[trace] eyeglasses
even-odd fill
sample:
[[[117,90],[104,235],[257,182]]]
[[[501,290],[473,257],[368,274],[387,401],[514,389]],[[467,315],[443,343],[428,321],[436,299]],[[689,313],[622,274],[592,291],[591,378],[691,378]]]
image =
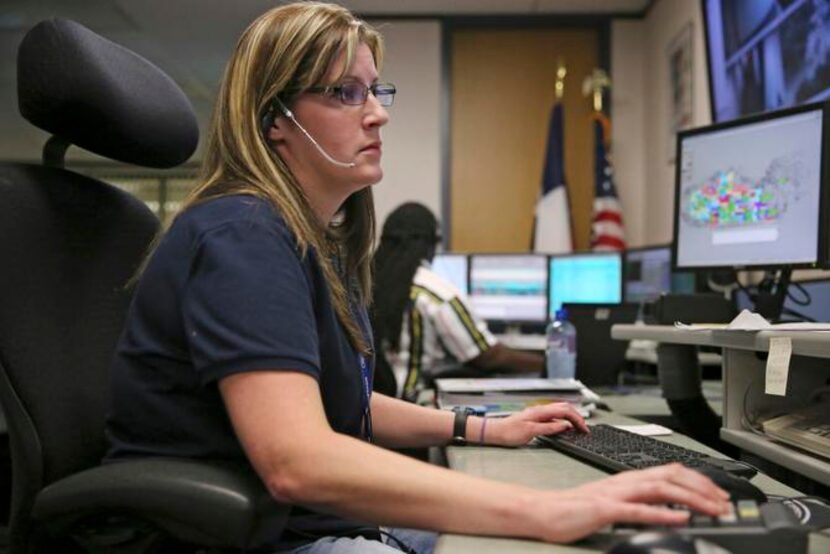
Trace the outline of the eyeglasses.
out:
[[[387,107],[392,105],[396,91],[395,85],[388,83],[376,83],[370,86],[367,86],[361,82],[351,81],[340,85],[321,87],[312,87],[306,90],[307,92],[337,95],[343,104],[350,105],[361,105],[366,103],[370,91],[377,99],[381,106]]]

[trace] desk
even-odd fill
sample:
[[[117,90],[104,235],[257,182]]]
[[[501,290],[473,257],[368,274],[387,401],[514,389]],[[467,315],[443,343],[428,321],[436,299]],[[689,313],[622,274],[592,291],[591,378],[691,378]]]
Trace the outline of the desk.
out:
[[[602,402],[609,407],[612,411],[621,415],[633,417],[650,416],[668,417],[672,415],[662,394],[662,390],[659,386],[645,387],[632,386],[626,388],[632,392],[624,394],[615,393],[612,389],[598,388],[594,389],[601,397]],[[722,415],[723,397],[723,386],[720,381],[704,380],[702,387],[703,394],[712,410],[718,415]]]
[[[722,439],[746,451],[789,469],[825,485],[830,485],[830,461],[803,453],[792,448],[757,435],[745,429],[742,420],[744,409],[761,413],[786,412],[803,406],[813,391],[825,385],[830,377],[830,332],[798,332],[764,331],[753,333],[721,331],[694,331],[674,328],[670,326],[636,325],[614,325],[611,337],[622,340],[643,339],[675,344],[716,346],[723,349],[724,402],[722,427],[720,433]],[[764,395],[765,354],[769,349],[770,338],[788,337],[793,345],[786,397]]]
[[[516,483],[539,489],[557,489],[568,488],[607,476],[607,473],[555,451],[542,447],[531,447],[518,449],[467,446],[446,448],[449,467],[462,472],[499,481]],[[435,550],[436,554],[501,554],[505,553],[528,554],[542,553],[583,554],[590,552],[602,552],[601,547],[584,542],[577,545],[552,545],[526,540],[479,537],[447,534],[440,536]],[[769,494],[795,496],[801,493],[763,475],[758,475],[751,481]],[[713,454],[717,452],[685,436],[676,433],[670,436],[658,437],[675,444]],[[591,419],[591,423],[635,424],[639,421],[616,414],[600,411]],[[830,553],[830,536],[813,534],[810,540],[809,554]]]

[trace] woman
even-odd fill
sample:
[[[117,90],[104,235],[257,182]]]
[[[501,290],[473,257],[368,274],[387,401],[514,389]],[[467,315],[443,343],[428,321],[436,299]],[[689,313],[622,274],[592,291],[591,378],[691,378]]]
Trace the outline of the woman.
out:
[[[373,318],[375,341],[382,356],[378,356],[375,377],[375,390],[412,401],[416,400],[421,389],[444,371],[457,369],[458,364],[466,364],[477,370],[489,371],[542,372],[544,360],[541,355],[512,349],[499,342],[480,318],[470,309],[464,295],[453,285],[430,268],[439,239],[437,219],[425,205],[409,201],[392,211],[384,223],[379,246],[375,255]]]
[[[687,515],[639,503],[647,501],[676,502],[713,514],[722,509],[722,494],[709,480],[678,467],[621,475],[569,491],[541,491],[478,479],[412,460],[379,447],[417,447],[448,443],[456,420],[453,415],[371,393],[372,349],[365,308],[370,290],[369,251],[375,225],[370,187],[382,178],[380,129],[386,122],[395,87],[378,84],[381,36],[340,6],[300,2],[271,10],[254,21],[241,36],[224,75],[205,153],[202,181],[160,242],[142,272],[114,362],[112,413],[108,425],[111,458],[166,456],[248,461],[277,500],[295,505],[287,529],[273,541],[280,550],[382,552],[391,550],[360,522],[464,533],[522,536],[551,541],[571,541],[615,520],[681,523]],[[539,433],[555,433],[574,426],[585,430],[584,421],[565,405],[549,405],[484,425],[480,418],[458,419],[467,439],[517,447]]]

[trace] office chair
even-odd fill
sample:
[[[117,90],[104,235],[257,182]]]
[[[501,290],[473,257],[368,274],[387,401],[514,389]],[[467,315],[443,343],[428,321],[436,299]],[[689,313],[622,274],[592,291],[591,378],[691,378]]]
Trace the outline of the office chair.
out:
[[[41,22],[24,37],[18,52],[18,88],[20,113],[29,121],[52,135],[44,149],[44,164],[2,163],[0,167],[0,399],[8,425],[12,465],[12,495],[9,533],[11,552],[159,552],[162,545],[176,544],[175,552],[187,552],[186,544],[238,551],[253,548],[281,531],[290,508],[274,502],[250,467],[176,459],[148,459],[100,465],[105,452],[104,425],[109,403],[109,366],[131,296],[126,286],[159,228],[156,218],[139,200],[107,184],[62,168],[65,149],[72,144],[125,163],[160,168],[176,166],[192,155],[198,140],[198,129],[191,105],[174,81],[148,61],[71,21],[57,19]]]

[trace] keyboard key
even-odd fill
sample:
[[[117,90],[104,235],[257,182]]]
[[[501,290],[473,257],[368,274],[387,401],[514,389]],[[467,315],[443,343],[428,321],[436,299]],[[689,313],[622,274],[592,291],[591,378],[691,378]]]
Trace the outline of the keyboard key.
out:
[[[737,503],[737,512],[742,522],[749,523],[755,523],[760,521],[760,511],[757,503],[753,500],[739,500]]]
[[[734,504],[729,504],[729,508],[728,512],[717,517],[719,523],[723,526],[730,526],[734,525],[738,523],[738,519]]]

